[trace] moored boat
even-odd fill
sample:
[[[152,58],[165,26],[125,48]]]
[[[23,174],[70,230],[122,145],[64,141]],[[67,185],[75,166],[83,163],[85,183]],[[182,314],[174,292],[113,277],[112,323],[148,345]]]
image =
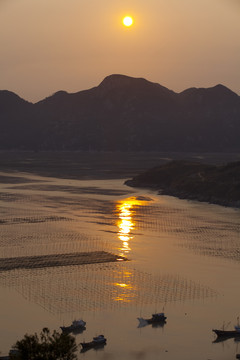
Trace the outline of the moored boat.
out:
[[[95,337],[93,337],[93,340],[89,342],[85,342],[81,343],[83,349],[87,349],[95,347],[101,346],[106,344],[106,337],[105,339],[104,335],[99,335]]]
[[[240,326],[238,325],[234,327],[234,330],[215,329],[211,330],[219,337],[225,337],[223,338],[232,337],[240,337]]]
[[[165,324],[167,318],[163,312],[159,313],[152,314],[152,317],[148,319],[141,318],[137,318],[139,321],[139,327],[142,327],[148,324]]]
[[[69,332],[67,333],[74,332],[80,332],[86,329],[85,324],[86,326],[86,322],[81,319],[79,320],[74,320],[70,326],[62,326],[60,327],[63,333],[64,332]]]
[[[234,330],[229,330],[213,329],[212,331],[219,337],[235,337],[239,336],[240,338],[240,331]]]

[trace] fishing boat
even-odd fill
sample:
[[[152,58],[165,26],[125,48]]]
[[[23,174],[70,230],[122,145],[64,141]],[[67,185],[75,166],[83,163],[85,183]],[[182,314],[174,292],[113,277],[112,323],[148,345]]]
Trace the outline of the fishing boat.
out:
[[[223,330],[213,329],[212,331],[219,337],[240,337],[240,331],[234,330]]]
[[[224,337],[222,338],[236,337],[240,337],[240,326],[238,325],[234,327],[234,330],[225,330],[223,326],[223,329],[214,329],[212,330],[219,338]]]
[[[80,332],[86,329],[85,324],[86,326],[86,322],[81,319],[79,320],[74,320],[70,326],[62,326],[60,327],[62,331],[63,332],[67,333],[74,332]]]
[[[92,348],[101,346],[106,344],[106,340],[107,341],[105,337],[103,336],[105,335],[99,335],[95,337],[93,337],[93,340],[89,342],[85,342],[81,343],[83,350]]]
[[[160,312],[162,313],[158,313],[152,314],[152,317],[148,319],[140,318],[142,317],[137,318],[139,321],[139,327],[142,327],[149,324],[155,325],[156,324],[165,324],[166,322],[167,317],[165,316],[164,312]]]

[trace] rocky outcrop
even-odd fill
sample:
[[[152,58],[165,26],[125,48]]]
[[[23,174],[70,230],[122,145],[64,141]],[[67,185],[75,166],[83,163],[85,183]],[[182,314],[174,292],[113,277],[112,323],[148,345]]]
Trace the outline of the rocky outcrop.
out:
[[[220,166],[208,165],[195,162],[177,161],[173,161],[149,170],[125,182],[125,184],[134,187],[142,187],[151,188],[159,191],[160,194],[170,195],[185,199],[190,199],[223,205],[225,206],[240,207],[240,162],[229,163],[229,164]]]

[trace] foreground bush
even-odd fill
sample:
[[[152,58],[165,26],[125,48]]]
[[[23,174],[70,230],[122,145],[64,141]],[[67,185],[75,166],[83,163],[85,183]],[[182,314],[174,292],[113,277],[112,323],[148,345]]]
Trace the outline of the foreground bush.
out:
[[[17,343],[13,346],[13,350],[9,354],[10,360],[71,360],[76,359],[75,351],[77,350],[76,342],[74,337],[68,334],[62,333],[61,334],[55,331],[51,335],[48,328],[43,328],[39,337],[36,333],[33,335],[28,335],[26,334],[22,340],[15,342]]]

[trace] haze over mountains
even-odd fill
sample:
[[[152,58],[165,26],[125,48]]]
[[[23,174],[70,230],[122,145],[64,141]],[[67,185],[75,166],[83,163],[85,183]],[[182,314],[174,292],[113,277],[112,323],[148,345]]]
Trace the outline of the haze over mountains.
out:
[[[35,104],[29,103],[13,93],[5,90],[0,91],[0,150],[70,150],[105,151],[182,151],[225,152],[240,151],[240,97],[222,84],[211,88],[190,88],[180,93],[176,93],[160,85],[141,78],[133,78],[122,75],[110,75],[103,80],[100,85],[91,89],[71,94],[64,91],[60,91],[45,99]]]

